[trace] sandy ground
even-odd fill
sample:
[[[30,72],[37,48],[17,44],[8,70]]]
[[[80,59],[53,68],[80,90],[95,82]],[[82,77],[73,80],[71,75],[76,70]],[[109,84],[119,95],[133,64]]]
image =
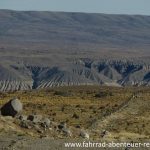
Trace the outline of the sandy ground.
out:
[[[64,139],[56,140],[49,138],[34,138],[23,136],[19,136],[6,134],[4,135],[0,135],[0,150],[79,150],[83,149],[88,150],[99,150],[97,149],[104,150],[127,150],[124,148],[86,148],[88,147],[80,148],[65,148],[64,143],[67,142],[81,142],[86,141],[84,142],[89,142],[84,140],[83,141],[71,141]],[[129,148],[131,149],[126,149],[129,150],[149,150],[149,148]]]

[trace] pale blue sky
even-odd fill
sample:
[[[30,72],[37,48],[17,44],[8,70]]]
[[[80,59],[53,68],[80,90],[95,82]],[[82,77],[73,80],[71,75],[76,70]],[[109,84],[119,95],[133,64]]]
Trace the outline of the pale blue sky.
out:
[[[4,9],[23,10],[39,10],[58,11],[77,12],[86,12],[105,13],[124,14],[141,14],[150,15],[150,0],[0,0],[0,9]]]

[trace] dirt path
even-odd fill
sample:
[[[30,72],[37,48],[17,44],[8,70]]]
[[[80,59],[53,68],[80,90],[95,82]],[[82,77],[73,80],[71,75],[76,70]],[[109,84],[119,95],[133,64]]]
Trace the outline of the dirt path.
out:
[[[125,148],[76,148],[65,148],[64,143],[73,142],[78,142],[82,143],[84,141],[75,141],[77,140],[71,141],[63,139],[57,140],[49,139],[51,138],[36,139],[25,137],[12,136],[6,135],[1,136],[0,134],[0,150],[84,150],[82,149],[91,150],[99,150],[97,149],[104,150],[125,150]],[[133,149],[133,148],[129,150],[147,150],[149,149],[144,148],[142,149],[143,148],[138,149],[140,148]],[[86,142],[89,142],[87,141],[83,140]]]
[[[106,113],[100,118],[95,122],[93,123],[91,127],[92,129],[97,127],[99,123],[104,122],[102,121],[106,120],[111,116],[116,113],[121,111],[127,107],[131,101],[135,99],[139,93],[134,93],[130,96],[132,97],[130,97],[125,101],[121,104],[115,109]]]

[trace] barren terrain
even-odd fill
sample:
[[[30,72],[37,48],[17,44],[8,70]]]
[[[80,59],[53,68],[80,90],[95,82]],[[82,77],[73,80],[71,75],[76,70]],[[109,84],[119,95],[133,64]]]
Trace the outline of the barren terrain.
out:
[[[25,149],[30,149],[27,143],[31,143],[31,148],[33,143],[38,141],[39,138],[41,143],[43,140],[43,149],[47,146],[51,143],[54,149],[59,147],[59,143],[63,150],[63,143],[66,141],[81,141],[86,140],[79,134],[81,130],[86,130],[90,137],[89,139],[92,141],[115,141],[122,142],[126,141],[131,142],[144,142],[149,141],[150,135],[149,113],[150,99],[150,91],[148,87],[133,88],[133,87],[124,88],[112,87],[84,86],[71,87],[55,88],[43,90],[24,91],[20,92],[1,93],[0,102],[1,106],[12,97],[18,97],[21,101],[23,103],[24,107],[22,114],[27,115],[34,114],[41,115],[44,117],[48,117],[53,123],[52,129],[48,130],[41,129],[40,131],[33,126],[30,128],[23,128],[20,124],[19,120],[8,117],[1,117],[1,121],[0,132],[2,138],[4,134],[7,145],[8,143],[7,138],[7,134],[11,134],[12,138],[11,141],[15,140],[17,144],[12,144],[12,148],[18,149],[18,147],[21,146]],[[71,137],[66,135],[62,133],[58,130],[53,127],[54,124],[58,126],[60,122],[65,122],[72,133]],[[108,131],[106,135],[102,136],[104,130]],[[52,141],[49,143],[48,145],[48,141]],[[5,143],[1,141],[3,144]]]
[[[0,60],[1,58],[0,67],[0,91],[28,90],[33,89],[37,89],[49,87],[69,85],[107,85],[120,86],[135,85],[139,86],[141,85],[148,86],[150,83],[150,41],[150,16],[130,15],[119,15],[99,14],[77,13],[53,12],[20,11],[0,10]]]

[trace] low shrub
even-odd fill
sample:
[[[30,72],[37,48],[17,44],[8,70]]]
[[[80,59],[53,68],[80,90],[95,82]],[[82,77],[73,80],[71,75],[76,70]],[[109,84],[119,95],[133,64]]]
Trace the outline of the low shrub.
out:
[[[66,97],[72,96],[74,95],[70,92],[66,91],[56,91],[55,90],[54,95]]]
[[[113,96],[112,92],[98,92],[100,93],[96,93],[95,96],[96,98],[100,98],[109,96]]]

